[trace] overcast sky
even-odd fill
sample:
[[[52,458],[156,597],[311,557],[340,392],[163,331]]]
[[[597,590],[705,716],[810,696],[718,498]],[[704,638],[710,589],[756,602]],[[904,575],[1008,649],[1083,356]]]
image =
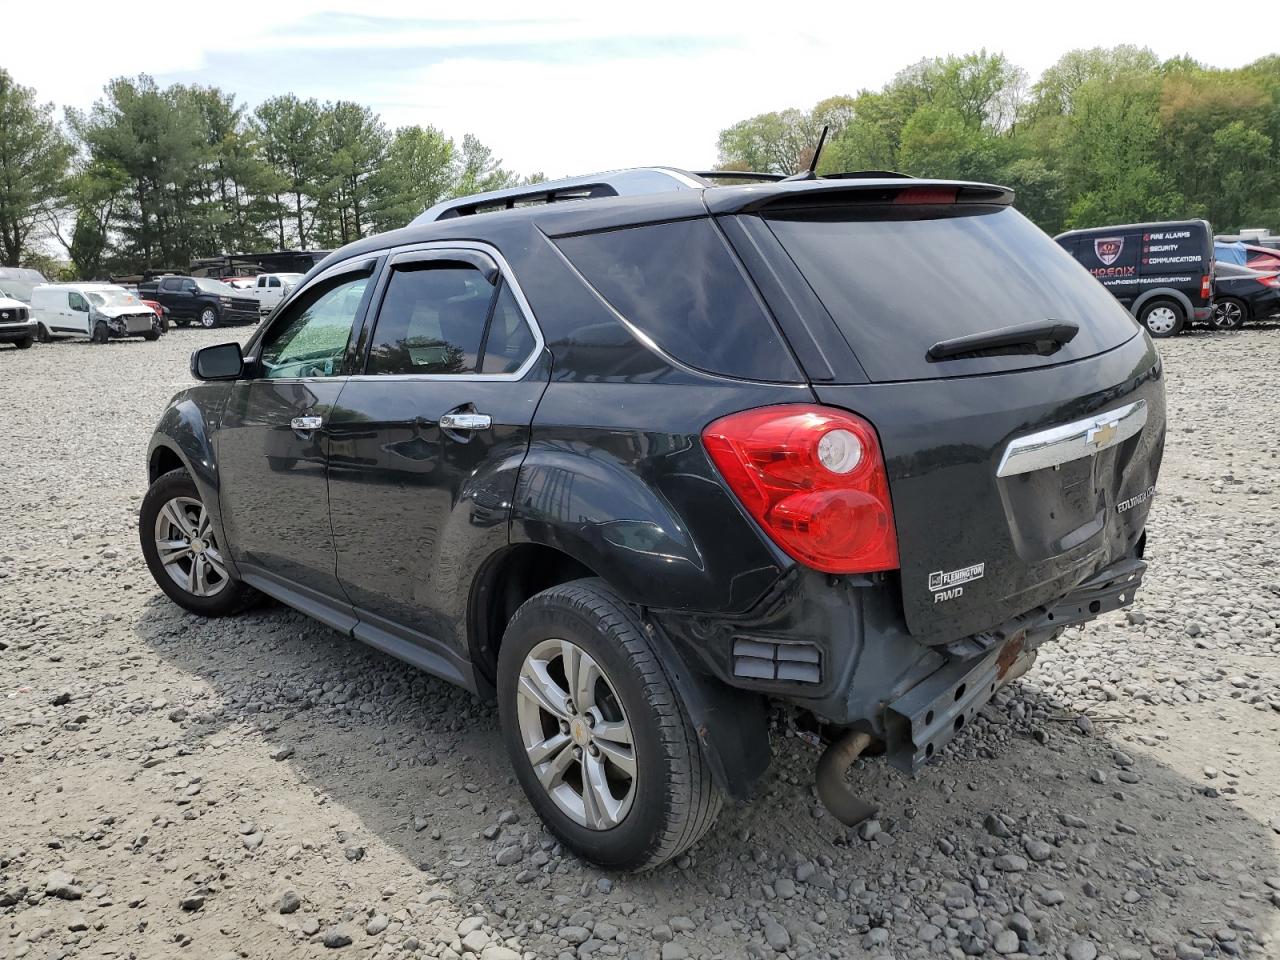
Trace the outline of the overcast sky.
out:
[[[474,132],[517,172],[562,175],[649,163],[698,168],[713,163],[718,130],[751,114],[793,106],[807,107],[826,96],[882,86],[899,69],[924,57],[979,50],[1001,51],[1035,77],[1069,48],[1127,43],[1151,46],[1161,58],[1186,53],[1212,66],[1235,67],[1280,49],[1277,28],[1221,15],[1205,3],[1031,2],[801,3],[554,3],[347,2],[267,0],[257,3],[3,3],[0,65],[57,106],[89,107],[112,76],[149,72],[163,85],[175,82],[217,85],[252,106],[275,93],[357,101],[372,106],[389,126],[432,123],[454,137]]]

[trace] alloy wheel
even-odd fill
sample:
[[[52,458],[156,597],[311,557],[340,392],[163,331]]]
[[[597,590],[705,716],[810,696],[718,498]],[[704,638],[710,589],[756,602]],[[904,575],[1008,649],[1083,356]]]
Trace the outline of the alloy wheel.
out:
[[[207,308],[201,313],[200,320],[201,325],[206,328],[213,328],[217,322],[217,313],[211,308]]]
[[[1240,305],[1232,300],[1215,304],[1213,308],[1212,319],[1214,326],[1220,329],[1234,329],[1243,323],[1243,312]]]
[[[587,652],[568,640],[548,639],[537,644],[526,656],[520,670],[517,691],[517,715],[521,740],[537,778],[557,807],[575,823],[592,830],[607,830],[620,824],[630,811],[635,794],[637,766],[632,730],[617,693],[603,669]]]
[[[1147,314],[1145,322],[1151,332],[1158,334],[1166,334],[1172,332],[1177,322],[1177,315],[1173,308],[1166,306],[1157,306]]]
[[[207,511],[199,500],[188,497],[174,497],[165,503],[157,515],[154,534],[158,557],[163,568],[178,586],[195,597],[212,597],[221,592],[230,581]]]

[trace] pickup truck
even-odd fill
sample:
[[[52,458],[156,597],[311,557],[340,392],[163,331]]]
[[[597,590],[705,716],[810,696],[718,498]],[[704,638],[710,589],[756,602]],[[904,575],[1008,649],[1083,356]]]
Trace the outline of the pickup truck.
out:
[[[218,280],[180,276],[165,276],[138,285],[138,298],[157,301],[169,311],[169,317],[173,322],[184,326],[195,321],[205,328],[213,328],[225,323],[246,322],[257,322],[260,313],[257,299],[244,295]]]
[[[247,292],[257,298],[260,312],[265,315],[271,312],[303,278],[304,274],[298,273],[266,273],[257,275],[255,286]]]

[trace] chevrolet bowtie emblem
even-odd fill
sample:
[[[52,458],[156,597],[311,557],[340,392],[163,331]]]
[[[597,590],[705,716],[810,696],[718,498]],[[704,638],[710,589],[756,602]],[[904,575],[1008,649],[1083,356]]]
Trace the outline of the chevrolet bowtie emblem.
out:
[[[1104,448],[1114,440],[1118,432],[1118,421],[1111,421],[1095,425],[1088,433],[1086,437],[1086,442],[1098,449]]]

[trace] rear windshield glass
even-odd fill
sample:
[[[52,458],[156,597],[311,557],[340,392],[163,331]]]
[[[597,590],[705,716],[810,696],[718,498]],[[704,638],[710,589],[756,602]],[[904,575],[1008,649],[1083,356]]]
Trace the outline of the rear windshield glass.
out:
[[[737,378],[771,381],[794,381],[800,377],[794,361],[734,258],[707,218],[649,225],[559,239],[556,244],[593,287],[615,310],[675,359],[698,369]]]
[[[931,207],[910,211],[875,206],[853,211],[850,207],[769,218],[770,226],[832,316],[872,381],[904,380],[1014,369],[1081,358],[1121,344],[1138,332],[1133,320],[1111,295],[1050,238],[1012,208],[980,206]],[[1066,347],[1050,357],[1007,356],[929,363],[926,353],[935,342],[1051,319],[1079,324],[1079,333]]]

